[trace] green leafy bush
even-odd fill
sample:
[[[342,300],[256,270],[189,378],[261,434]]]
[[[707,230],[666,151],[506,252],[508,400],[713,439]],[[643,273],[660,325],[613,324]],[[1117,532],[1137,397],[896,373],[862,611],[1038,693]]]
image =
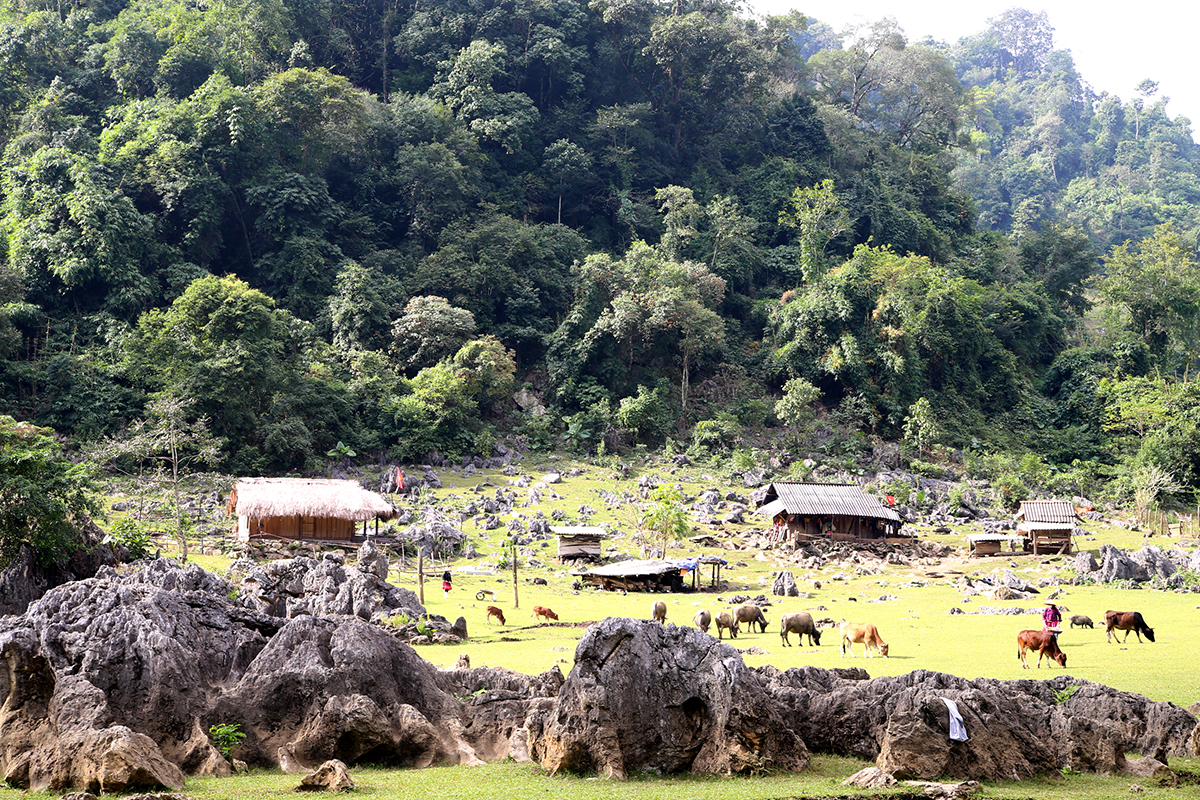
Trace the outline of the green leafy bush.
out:
[[[233,749],[237,747],[247,735],[240,731],[240,723],[221,723],[210,726],[208,732],[210,740],[214,746],[227,761],[231,758]]]
[[[152,546],[152,541],[147,530],[135,520],[129,517],[124,517],[113,524],[108,535],[110,539],[126,547],[132,559],[136,560],[148,557]]]

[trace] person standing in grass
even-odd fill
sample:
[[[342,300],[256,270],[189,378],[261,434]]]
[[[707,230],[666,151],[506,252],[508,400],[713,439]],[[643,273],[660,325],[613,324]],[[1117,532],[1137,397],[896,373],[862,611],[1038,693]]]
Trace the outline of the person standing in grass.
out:
[[[447,597],[449,592],[452,588],[452,576],[450,571],[446,570],[443,574],[442,579],[442,587],[444,592],[444,596]]]
[[[1047,601],[1043,612],[1044,630],[1056,633],[1060,632],[1059,626],[1061,621],[1061,615],[1055,603]]]

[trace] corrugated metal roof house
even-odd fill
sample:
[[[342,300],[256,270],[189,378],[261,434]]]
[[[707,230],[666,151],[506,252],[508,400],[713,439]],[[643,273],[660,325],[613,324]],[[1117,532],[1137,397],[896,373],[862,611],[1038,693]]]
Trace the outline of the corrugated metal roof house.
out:
[[[756,512],[771,519],[779,531],[790,533],[794,539],[823,538],[839,540],[886,539],[896,536],[902,523],[900,516],[878,498],[867,494],[854,484],[826,484],[791,482],[775,482],[768,487],[764,503]]]
[[[1018,521],[1017,530],[1027,538],[1026,548],[1036,554],[1067,553],[1071,552],[1071,543],[1072,531],[1081,521],[1072,503],[1067,500],[1034,500],[1022,501],[1016,516]]]

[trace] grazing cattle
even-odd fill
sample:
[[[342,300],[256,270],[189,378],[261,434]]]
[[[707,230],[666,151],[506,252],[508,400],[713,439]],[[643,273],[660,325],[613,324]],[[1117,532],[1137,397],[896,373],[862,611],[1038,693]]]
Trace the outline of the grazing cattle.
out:
[[[723,639],[723,631],[728,630],[732,638],[736,639],[739,631],[739,625],[738,621],[733,615],[726,611],[721,611],[716,618],[716,623],[719,639]]]
[[[534,577],[532,580],[532,584],[535,585],[548,586],[548,582],[545,578],[539,577]]]
[[[1111,642],[1113,630],[1125,631],[1125,636],[1122,642],[1126,641],[1130,630],[1136,633],[1139,643],[1143,634],[1151,642],[1155,641],[1154,631],[1145,622],[1140,612],[1119,612],[1110,610],[1105,612],[1106,630],[1106,640]]]
[[[705,609],[701,609],[695,614],[694,621],[695,626],[704,632],[707,633],[711,625],[712,619],[710,612]]]
[[[550,608],[541,606],[534,606],[533,611],[533,618],[536,619],[542,618],[547,624],[551,619],[557,621],[559,618],[557,614]]]
[[[500,608],[493,606],[487,606],[486,613],[486,621],[490,623],[494,616],[502,625],[507,624],[502,610]]]
[[[667,610],[666,603],[660,600],[654,602],[652,606],[652,621],[657,621],[665,625]]]
[[[751,632],[756,624],[760,626],[760,633],[765,633],[768,624],[763,611],[759,606],[748,603],[740,606],[735,610],[734,614],[739,624],[745,624]]]
[[[1070,627],[1073,628],[1077,627],[1093,629],[1094,627],[1093,621],[1087,615],[1073,615],[1070,619]]]
[[[1043,655],[1049,660],[1057,661],[1062,667],[1066,667],[1067,656],[1059,648],[1057,641],[1057,634],[1047,631],[1023,630],[1018,635],[1018,657],[1024,668],[1028,669],[1026,650],[1035,650],[1039,653],[1038,664],[1039,669]]]
[[[866,657],[872,657],[872,648],[876,649],[882,657],[889,657],[889,645],[882,640],[875,625],[867,623],[849,623],[843,620],[840,624],[841,642],[841,658],[849,651],[851,656],[856,657],[853,652],[852,643],[863,643]]]
[[[783,646],[791,646],[787,634],[796,633],[801,646],[803,646],[803,636],[808,634],[810,646],[820,646],[820,632],[816,627],[811,614],[804,612],[783,614],[781,621],[781,637]]]

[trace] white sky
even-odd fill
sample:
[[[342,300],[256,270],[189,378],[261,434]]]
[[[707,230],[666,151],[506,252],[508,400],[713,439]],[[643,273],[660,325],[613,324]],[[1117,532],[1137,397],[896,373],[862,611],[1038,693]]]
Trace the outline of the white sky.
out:
[[[1191,120],[1194,139],[1200,126],[1200,71],[1196,66],[1200,5],[1188,0],[1122,3],[1073,0],[958,0],[952,3],[926,0],[746,0],[758,13],[779,14],[793,8],[838,30],[855,21],[873,21],[888,16],[895,18],[911,42],[929,36],[952,44],[960,38],[983,31],[989,18],[997,17],[1011,7],[1022,7],[1034,13],[1045,11],[1054,30],[1054,48],[1071,50],[1080,77],[1098,93],[1106,91],[1127,101],[1135,97],[1134,87],[1146,77],[1159,82],[1159,95],[1170,97],[1166,112],[1173,118],[1182,114]]]

